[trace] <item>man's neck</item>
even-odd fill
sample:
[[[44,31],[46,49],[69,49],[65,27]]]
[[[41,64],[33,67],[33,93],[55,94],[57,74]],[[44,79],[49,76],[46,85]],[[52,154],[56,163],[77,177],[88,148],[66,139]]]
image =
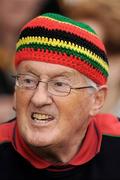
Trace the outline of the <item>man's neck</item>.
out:
[[[45,147],[31,147],[32,151],[36,153],[35,154],[39,155],[39,156],[45,160],[46,160],[53,163],[62,163],[67,164],[79,151],[86,131],[83,133],[82,134],[82,138],[81,136],[76,138],[73,143],[66,143],[66,146],[65,144],[54,146],[50,146],[52,145]]]

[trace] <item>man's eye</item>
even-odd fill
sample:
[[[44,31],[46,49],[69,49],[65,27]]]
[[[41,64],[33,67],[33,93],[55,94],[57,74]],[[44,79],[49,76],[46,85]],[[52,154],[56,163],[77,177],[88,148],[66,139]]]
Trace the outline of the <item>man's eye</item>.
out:
[[[24,84],[25,83],[29,83],[28,84],[33,82],[33,80],[31,79],[25,78],[27,79],[23,79]]]
[[[36,81],[33,79],[27,78],[23,78],[22,81],[23,86],[24,85],[28,85],[26,86],[30,85],[29,86],[32,85],[36,84]]]
[[[55,82],[54,85],[57,86],[64,86],[66,84],[62,82]]]

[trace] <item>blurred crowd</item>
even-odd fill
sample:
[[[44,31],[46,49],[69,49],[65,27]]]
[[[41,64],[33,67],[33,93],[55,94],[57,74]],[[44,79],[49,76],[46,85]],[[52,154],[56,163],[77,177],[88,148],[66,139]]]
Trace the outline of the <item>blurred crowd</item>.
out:
[[[109,88],[106,103],[101,113],[103,112],[108,113],[112,113],[120,117],[120,74],[119,76],[120,67],[120,10],[119,12],[120,6],[120,0],[111,0],[107,1],[103,0],[10,0],[12,1],[6,0],[1,0],[0,3],[0,64],[0,122],[3,122],[15,117],[15,112],[13,108],[14,80],[13,80],[11,75],[15,73],[15,70],[13,64],[14,59],[15,47],[19,31],[24,24],[29,20],[37,15],[47,12],[53,12],[57,13],[64,14],[76,20],[85,22],[93,27],[96,31],[105,44],[110,62],[110,75],[108,83]]]

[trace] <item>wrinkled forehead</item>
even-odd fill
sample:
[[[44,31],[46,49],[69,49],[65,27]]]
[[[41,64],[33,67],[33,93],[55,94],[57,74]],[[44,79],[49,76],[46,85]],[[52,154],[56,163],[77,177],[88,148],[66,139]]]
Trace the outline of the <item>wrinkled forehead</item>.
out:
[[[23,61],[18,65],[17,70],[16,68],[17,73],[31,73],[38,76],[42,76],[42,75],[50,77],[59,76],[65,77],[69,79],[71,78],[75,79],[79,79],[80,80],[85,79],[83,74],[76,70],[72,68],[64,66],[65,65],[54,64],[43,62],[32,61],[28,60],[30,61]]]

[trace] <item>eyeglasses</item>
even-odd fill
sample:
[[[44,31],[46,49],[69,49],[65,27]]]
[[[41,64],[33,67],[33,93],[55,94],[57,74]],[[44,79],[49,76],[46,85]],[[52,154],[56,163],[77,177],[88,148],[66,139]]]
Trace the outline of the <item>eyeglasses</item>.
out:
[[[39,84],[39,83],[43,83],[47,84],[47,88],[48,92],[56,96],[65,96],[69,95],[72,89],[81,89],[92,88],[96,88],[92,86],[73,87],[67,83],[62,80],[61,80],[58,78],[53,79],[47,82],[45,82],[36,77],[32,75],[26,74],[18,74],[20,75],[13,76],[16,80],[16,86],[18,86],[18,87],[30,90],[32,90],[36,89]]]

